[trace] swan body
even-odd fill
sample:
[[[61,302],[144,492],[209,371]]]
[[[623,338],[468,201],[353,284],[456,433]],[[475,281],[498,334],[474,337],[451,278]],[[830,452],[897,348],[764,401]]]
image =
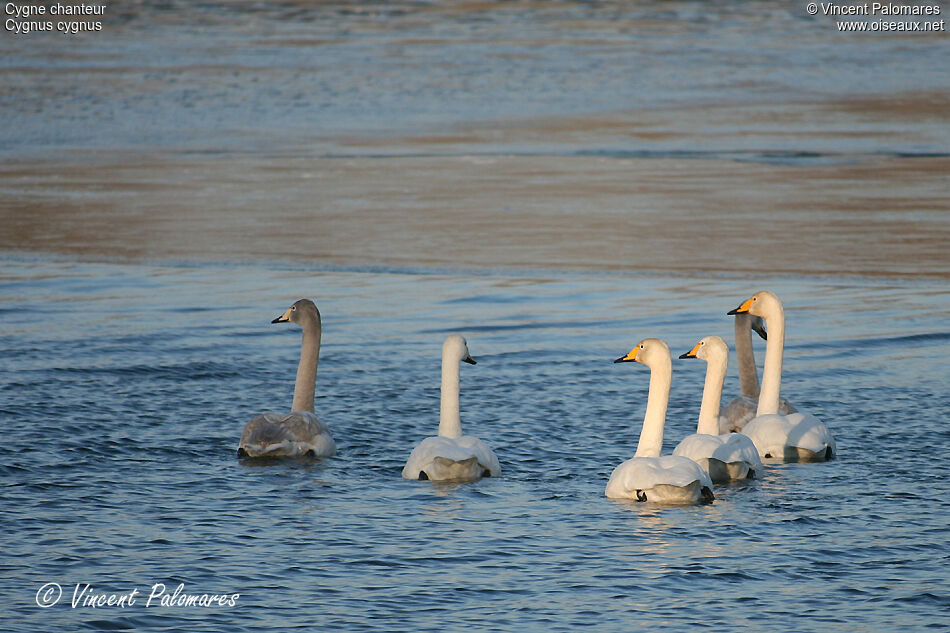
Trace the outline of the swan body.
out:
[[[250,420],[243,431],[238,454],[247,457],[291,457],[307,455],[319,457],[335,455],[335,443],[327,425],[318,419],[313,412],[299,411],[286,414],[264,413]]]
[[[823,461],[834,458],[836,451],[835,440],[824,424],[812,415],[800,412],[786,414],[780,413],[780,388],[785,327],[784,308],[778,297],[769,291],[761,291],[752,296],[729,314],[746,313],[764,318],[769,332],[761,388],[755,417],[744,426],[743,432],[753,441],[761,458],[784,461]]]
[[[711,492],[712,483],[700,466],[688,458],[670,455],[657,457],[634,457],[618,465],[612,473],[605,490],[605,496],[614,499],[628,499],[661,503],[673,503],[694,504],[714,499]]]
[[[450,335],[442,346],[442,378],[439,431],[437,436],[426,438],[413,449],[402,472],[403,478],[439,481],[474,481],[484,477],[498,477],[501,473],[499,461],[489,446],[476,437],[462,435],[459,411],[459,362],[476,364],[470,355],[465,339],[458,335]]]
[[[672,375],[672,364],[669,349],[666,343],[658,339],[644,339],[624,357],[618,358],[614,362],[639,362],[648,366],[651,371],[647,408],[635,456],[620,464],[613,470],[605,489],[606,497],[614,499],[626,499],[664,503],[694,504],[713,500],[712,483],[707,473],[693,460],[682,456],[661,456],[662,443]]]
[[[424,479],[436,481],[447,480],[474,481],[485,476],[499,476],[501,471],[498,460],[491,448],[478,438],[470,436],[451,438],[436,436],[426,438],[414,448],[403,470],[403,477],[407,479],[420,479],[425,474]]]
[[[304,456],[327,457],[335,454],[336,446],[328,426],[317,418],[314,412],[314,393],[322,329],[320,315],[314,303],[308,299],[300,299],[271,323],[295,322],[301,326],[303,333],[301,355],[296,378],[293,403],[289,414],[265,413],[255,417],[245,425],[238,449],[238,457],[293,457]]]
[[[736,313],[734,322],[736,355],[737,355],[740,384],[740,394],[722,407],[720,414],[720,433],[741,432],[743,428],[756,414],[760,389],[753,350],[751,332],[755,331],[762,339],[768,340],[763,318],[744,313]],[[779,412],[785,414],[796,412],[798,410],[784,398],[779,399]]]
[[[758,405],[758,397],[739,395],[724,406],[720,418],[720,433],[737,432],[744,432],[744,428],[750,420],[755,417]],[[786,398],[780,398],[779,412],[786,415],[798,411]]]
[[[763,467],[753,440],[742,434],[732,433],[719,434],[719,410],[722,389],[728,363],[728,347],[724,340],[717,336],[710,336],[703,339],[681,358],[698,358],[707,362],[707,369],[698,424],[696,433],[683,439],[675,449],[672,455],[690,458],[706,471],[714,483],[722,483],[734,480],[754,478],[757,471]]]
[[[753,479],[763,467],[754,443],[745,434],[729,433],[720,435],[694,434],[683,439],[674,451],[673,455],[686,457],[696,462],[703,470],[707,472],[714,483],[724,483],[746,479]]]
[[[835,440],[824,425],[811,414],[797,412],[788,415],[778,414],[767,414],[756,417],[746,425],[744,432],[754,443],[762,458],[787,462],[818,462],[832,459],[836,452]]]

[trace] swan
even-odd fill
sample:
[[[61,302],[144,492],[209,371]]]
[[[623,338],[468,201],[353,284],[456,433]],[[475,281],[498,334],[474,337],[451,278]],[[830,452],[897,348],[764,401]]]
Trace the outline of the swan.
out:
[[[709,474],[713,483],[724,483],[732,480],[753,479],[762,466],[756,447],[747,436],[737,433],[719,434],[719,410],[722,388],[727,368],[729,351],[726,342],[718,336],[709,336],[704,338],[688,352],[679,358],[698,358],[707,362],[707,367],[698,424],[696,433],[683,439],[673,451],[673,455],[687,457],[698,463]]]
[[[680,456],[661,456],[662,442],[672,376],[672,363],[669,348],[664,341],[653,338],[643,340],[626,355],[613,362],[639,362],[650,368],[651,372],[647,406],[635,456],[619,465],[613,471],[606,486],[605,493],[607,498],[668,503],[693,503],[708,502],[714,499],[710,477],[697,463],[688,458]]]
[[[825,461],[833,458],[836,452],[835,440],[822,422],[810,414],[799,412],[784,414],[779,413],[780,387],[785,326],[784,309],[782,303],[774,293],[767,291],[760,291],[727,314],[739,314],[746,313],[764,318],[769,332],[760,393],[755,417],[744,426],[743,433],[752,439],[761,457],[786,461]]]
[[[763,319],[746,313],[736,313],[734,322],[736,351],[740,384],[740,395],[733,399],[723,407],[720,413],[719,425],[720,433],[740,432],[747,422],[755,417],[760,390],[753,350],[751,333],[753,329],[762,339],[767,340],[767,334]],[[779,412],[785,414],[793,413],[798,410],[784,398],[779,399]]]
[[[413,449],[402,471],[402,478],[416,480],[451,481],[474,481],[484,477],[498,477],[501,473],[499,461],[489,446],[476,437],[462,435],[459,411],[459,362],[465,362],[473,365],[477,362],[471,358],[466,341],[462,336],[454,334],[447,337],[442,348],[442,375],[439,430],[437,436],[426,438]]]
[[[310,299],[300,299],[271,323],[291,322],[299,324],[302,329],[302,341],[301,356],[298,367],[291,412],[287,414],[264,413],[250,420],[244,428],[238,449],[238,457],[291,457],[304,456],[325,457],[334,455],[336,447],[328,426],[319,420],[314,413],[314,393],[321,339],[321,317],[316,305]]]

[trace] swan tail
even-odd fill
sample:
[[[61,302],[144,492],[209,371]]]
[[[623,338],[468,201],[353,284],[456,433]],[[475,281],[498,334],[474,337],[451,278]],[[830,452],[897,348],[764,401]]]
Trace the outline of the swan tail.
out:
[[[243,457],[289,457],[304,456],[325,457],[335,455],[335,443],[326,426],[312,414],[302,415],[298,413],[293,413],[283,416],[277,416],[273,414],[264,414],[253,419],[245,426],[238,449],[238,456]]]
[[[698,480],[684,486],[678,486],[666,484],[659,484],[648,490],[637,490],[637,500],[642,500],[641,491],[646,501],[671,504],[692,504],[709,503],[714,501],[715,497],[710,487],[704,485]]]
[[[420,479],[423,473],[430,480],[474,481],[484,476],[486,472],[490,475],[490,471],[479,463],[478,458],[474,456],[463,460],[454,460],[436,455],[429,466],[420,473]]]

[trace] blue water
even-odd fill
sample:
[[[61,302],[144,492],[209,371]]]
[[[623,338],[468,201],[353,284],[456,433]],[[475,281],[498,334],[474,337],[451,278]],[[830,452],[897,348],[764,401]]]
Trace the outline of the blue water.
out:
[[[823,278],[650,277],[627,274],[486,273],[312,269],[267,265],[147,265],[78,263],[58,258],[0,259],[0,429],[0,506],[4,510],[0,564],[0,613],[7,631],[65,630],[248,631],[281,630],[413,631],[432,630],[547,631],[665,629],[821,631],[950,630],[950,461],[950,431],[946,425],[950,294],[944,282]],[[646,336],[662,337],[678,355],[709,333],[731,339],[732,325],[725,312],[762,287],[772,289],[785,301],[788,326],[783,395],[824,421],[837,437],[840,457],[831,463],[772,466],[748,486],[717,487],[713,505],[665,508],[606,500],[602,493],[611,469],[634,452],[650,376],[644,367],[610,362]],[[268,323],[298,297],[314,297],[323,314],[324,332],[315,408],[335,434],[340,453],[333,459],[253,465],[235,459],[242,424],[258,412],[290,407],[300,330]],[[403,481],[399,471],[414,444],[437,429],[440,345],[447,332],[464,333],[478,365],[463,367],[461,405],[464,430],[491,443],[502,462],[503,476],[463,486]],[[694,429],[703,379],[702,363],[676,360],[665,450]],[[240,594],[233,606],[169,607],[144,603],[156,582],[188,594]],[[104,594],[140,593],[132,607],[70,607],[75,585]],[[51,581],[63,587],[62,599],[48,610],[37,607],[36,592]],[[739,390],[733,363],[726,385],[726,398]]]
[[[728,276],[505,270],[513,248],[540,243],[551,230],[543,213],[533,228],[491,245],[498,271],[432,270],[418,253],[394,253],[417,268],[373,268],[385,244],[365,256],[366,269],[234,262],[265,257],[293,262],[277,237],[227,262],[183,263],[207,242],[174,238],[203,224],[176,223],[162,209],[192,205],[197,218],[260,210],[259,224],[214,223],[214,242],[323,229],[280,176],[318,176],[345,193],[312,199],[321,214],[387,209],[370,186],[317,164],[321,158],[383,157],[376,168],[383,184],[405,156],[520,158],[535,179],[501,190],[487,207],[515,212],[570,212],[583,223],[586,207],[559,203],[549,166],[536,158],[695,159],[838,167],[865,160],[893,160],[895,199],[869,199],[861,175],[832,171],[827,187],[855,191],[847,222],[922,241],[915,226],[939,227],[947,192],[926,175],[940,172],[950,134],[946,35],[838,34],[832,19],[807,16],[802,2],[328,2],[269,1],[108,3],[103,32],[66,37],[60,33],[0,36],[0,620],[4,631],[950,631],[950,290],[930,255],[900,261],[900,270],[934,278],[860,278],[815,262],[823,277]],[[645,337],[665,338],[677,356],[710,333],[732,338],[728,310],[759,289],[774,290],[786,302],[787,343],[782,395],[823,420],[838,440],[839,458],[830,463],[770,466],[748,485],[718,486],[713,505],[666,508],[608,500],[602,495],[609,472],[633,454],[646,402],[648,370],[611,362]],[[316,412],[333,428],[339,455],[331,459],[243,464],[234,454],[242,427],[254,414],[291,405],[300,331],[269,322],[297,298],[312,297],[323,312],[323,337]],[[437,430],[441,341],[451,331],[465,335],[478,366],[462,368],[462,427],[495,447],[503,476],[466,485],[409,482],[399,476],[410,449]],[[821,198],[796,195],[800,172],[786,171],[737,196],[738,225],[709,220],[710,239],[745,222],[749,214],[811,213],[817,228],[859,236],[823,222]],[[664,450],[694,431],[703,381],[703,363],[676,361]],[[713,203],[731,195],[712,178],[668,181],[670,205],[695,201],[698,187]],[[650,198],[616,201],[618,188],[594,181],[588,205],[636,218]],[[435,178],[430,189],[395,204],[445,207],[445,218],[457,213],[450,177]],[[156,584],[181,594],[229,596],[231,604],[189,607],[146,602]],[[859,265],[887,241],[866,233],[867,240],[828,240],[829,248],[856,247]],[[135,605],[72,606],[72,596],[138,595]],[[103,247],[96,229],[113,217],[119,238]],[[119,256],[159,259],[151,263],[90,263]],[[724,390],[727,400],[739,391],[734,361]],[[288,213],[288,226],[273,226],[273,210]],[[418,232],[418,251],[436,238]]]
[[[575,151],[611,154],[717,156],[738,152],[755,160],[805,163],[843,160],[855,154],[946,155],[949,135],[945,117],[935,114],[947,100],[950,78],[945,68],[950,42],[946,34],[839,34],[832,18],[808,15],[802,3],[703,1],[490,2],[401,0],[346,2],[167,0],[107,4],[102,31],[74,36],[40,32],[0,37],[0,126],[3,130],[0,159],[64,157],[79,149],[84,160],[102,160],[93,153],[114,150],[178,151],[211,158],[241,151],[263,156],[359,154],[362,148],[347,143],[355,138],[379,144],[381,137],[465,131],[486,123],[494,132],[490,138],[506,152]],[[548,117],[608,115],[633,112],[630,123],[595,137],[541,134],[529,141],[508,132],[511,125]],[[881,113],[840,103],[867,97],[893,102]],[[656,110],[687,112],[662,119],[659,130],[638,125],[655,123]],[[486,151],[485,145],[463,141],[464,151]]]

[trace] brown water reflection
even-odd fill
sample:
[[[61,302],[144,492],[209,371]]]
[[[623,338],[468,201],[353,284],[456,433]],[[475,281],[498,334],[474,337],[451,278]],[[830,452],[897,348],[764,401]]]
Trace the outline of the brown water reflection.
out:
[[[946,36],[843,37],[828,20],[808,18],[800,7],[777,9],[773,3],[625,2],[414,3],[244,2],[223,3],[149,2],[109,5],[102,33],[66,38],[39,33],[0,41],[0,251],[50,253],[94,259],[274,260],[350,266],[506,267],[950,276],[950,77],[942,69],[950,49]]]
[[[6,203],[0,215],[0,250],[60,253],[79,257],[143,260],[276,260],[309,264],[402,266],[731,271],[795,273],[950,275],[950,216],[947,212],[949,157],[881,157],[843,164],[789,165],[683,158],[615,158],[576,156],[461,156],[276,158],[234,157],[219,160],[115,155],[95,164],[4,163],[0,169]]]

